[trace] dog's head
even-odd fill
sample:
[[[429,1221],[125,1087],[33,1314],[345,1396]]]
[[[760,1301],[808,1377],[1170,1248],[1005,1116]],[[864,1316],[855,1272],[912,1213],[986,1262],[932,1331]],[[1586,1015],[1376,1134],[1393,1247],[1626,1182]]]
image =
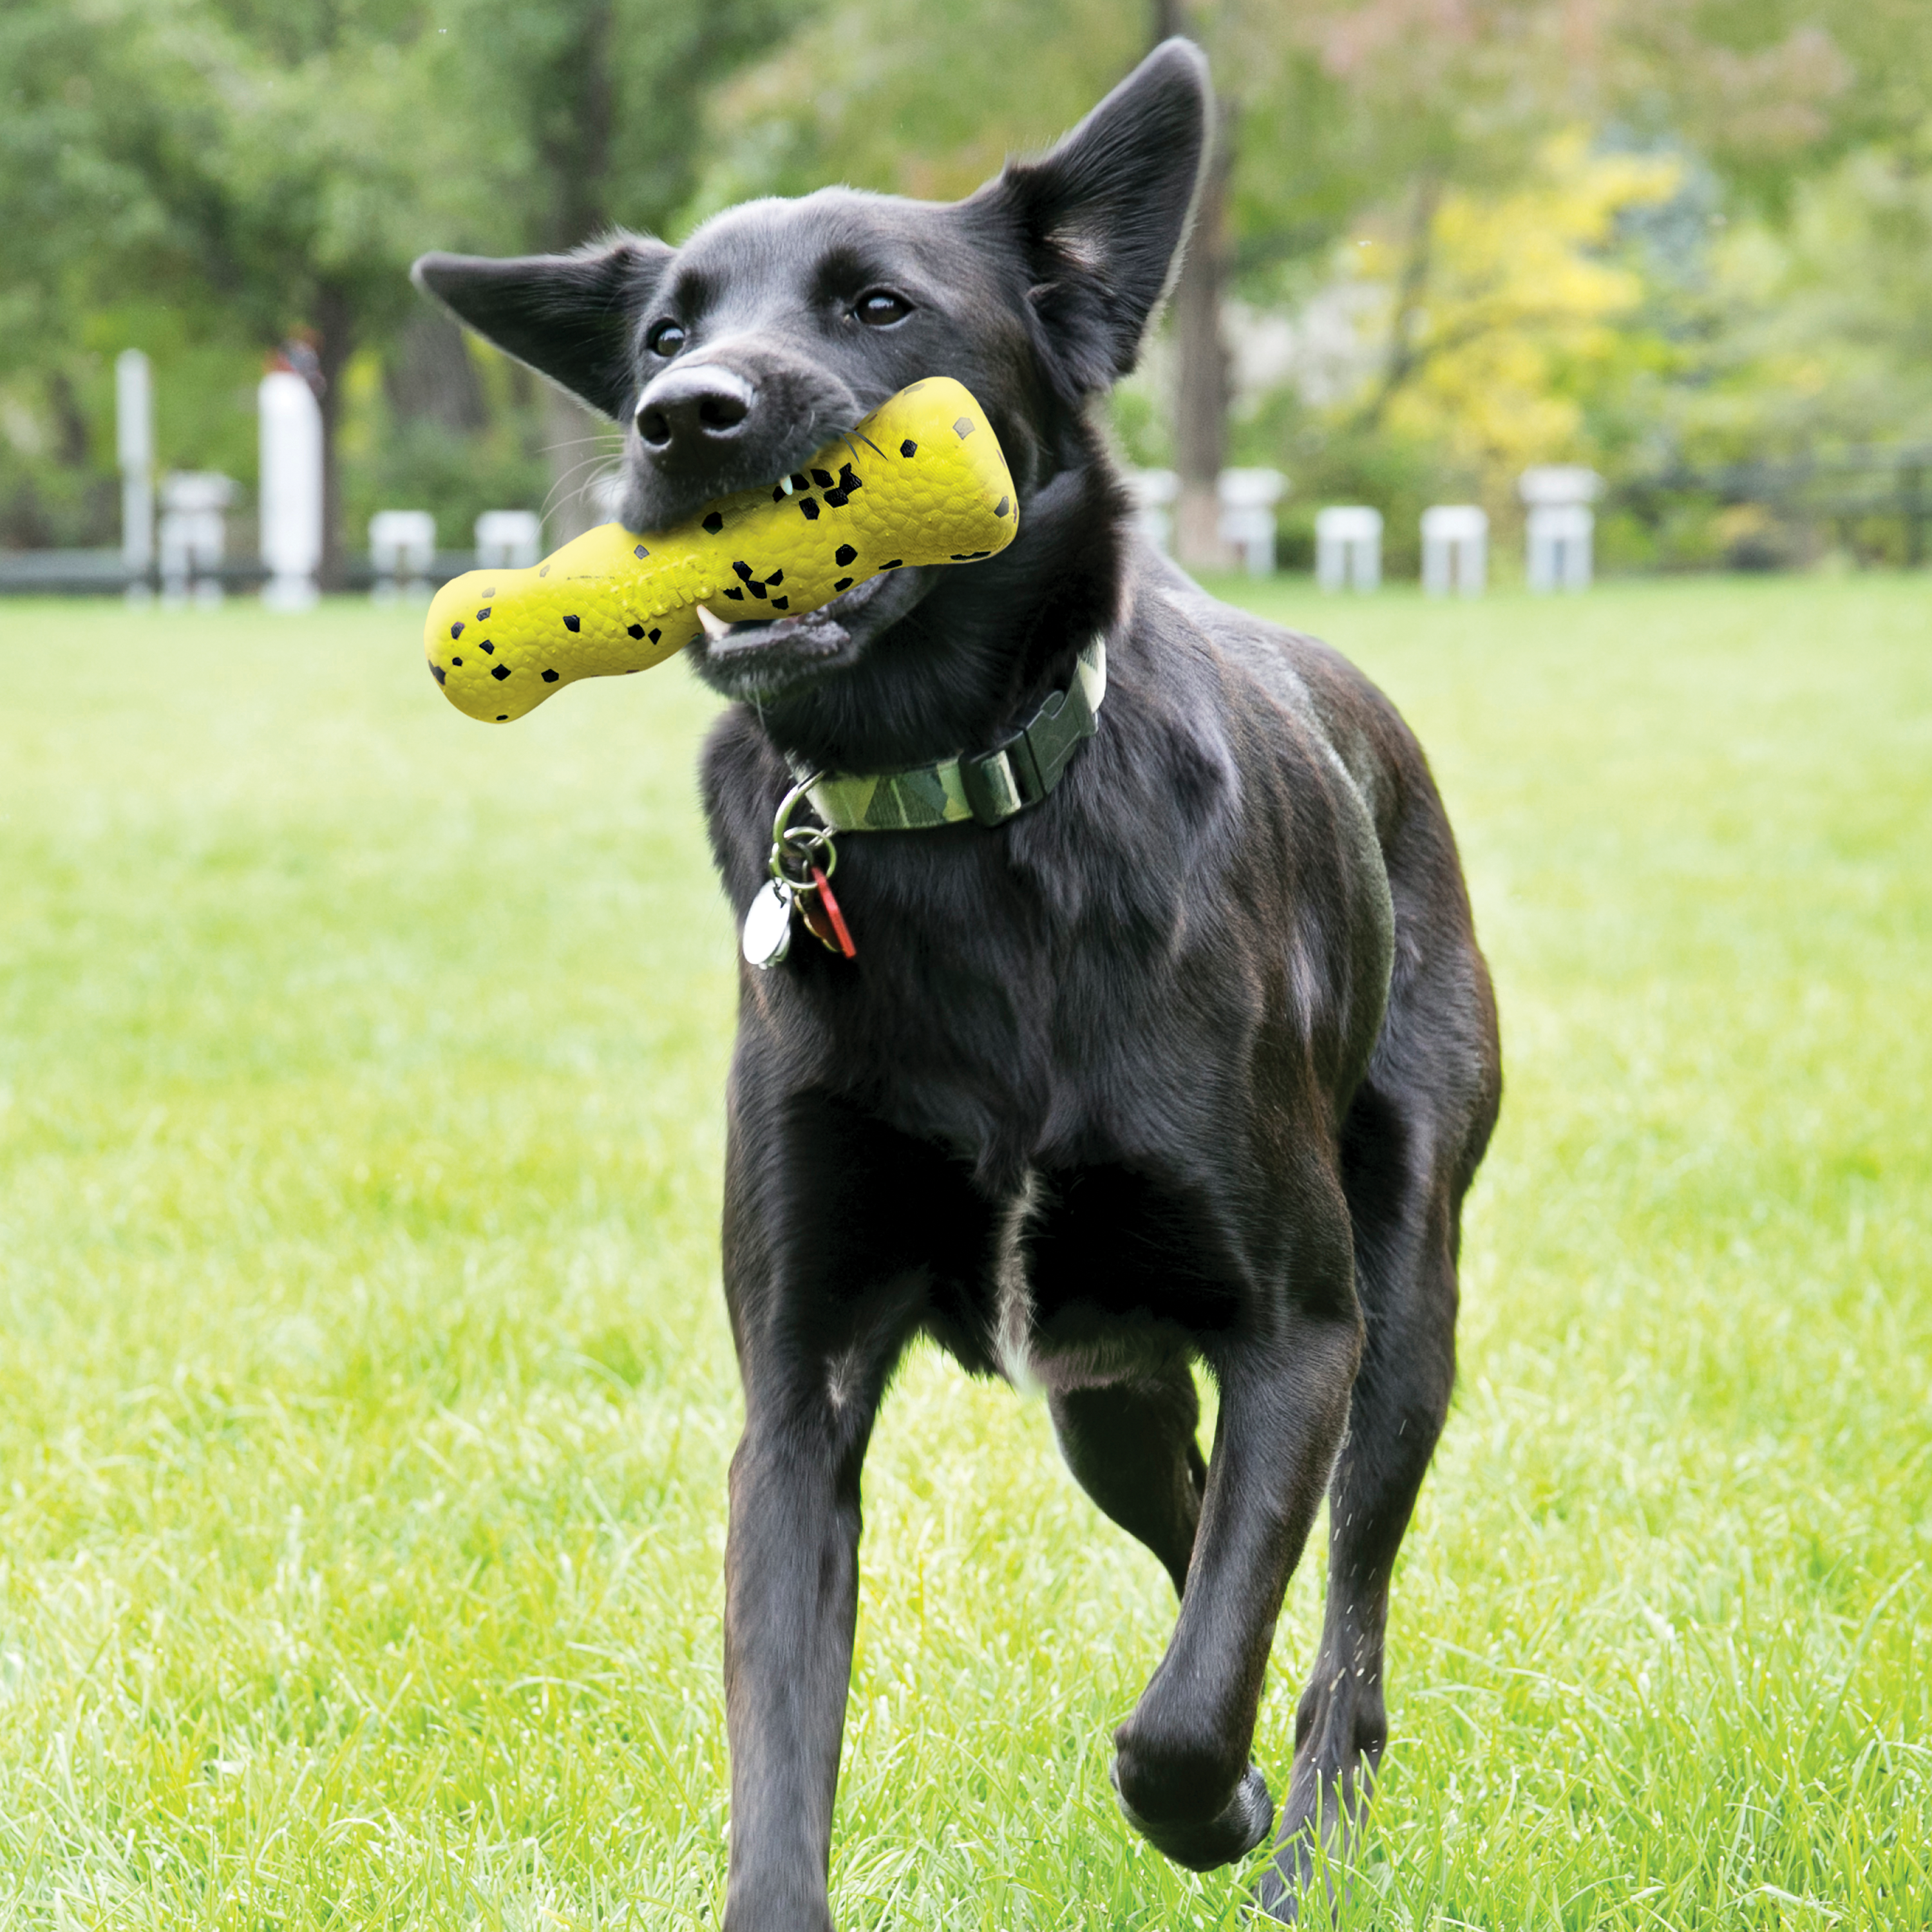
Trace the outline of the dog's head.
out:
[[[1189,44],[1167,42],[1044,158],[1013,164],[964,202],[930,205],[843,189],[744,204],[706,222],[682,248],[626,234],[570,254],[499,260],[429,254],[416,264],[415,280],[479,333],[624,426],[625,483],[620,515],[632,529],[665,528],[722,494],[773,482],[907,383],[933,374],[956,376],[980,398],[1005,449],[1020,494],[1020,536],[1008,568],[1022,563],[1030,532],[1026,508],[1064,466],[1065,446],[1088,401],[1132,368],[1186,235],[1205,144],[1208,97],[1204,62]],[[712,639],[702,670],[723,690],[770,695],[850,664],[931,590],[940,572],[904,571],[871,580],[812,616],[730,628]]]

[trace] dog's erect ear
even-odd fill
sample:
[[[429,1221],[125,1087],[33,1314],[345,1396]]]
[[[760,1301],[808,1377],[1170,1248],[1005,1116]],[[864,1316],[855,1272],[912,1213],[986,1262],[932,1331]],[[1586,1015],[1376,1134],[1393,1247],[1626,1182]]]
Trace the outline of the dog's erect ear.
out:
[[[650,238],[623,236],[569,254],[496,259],[430,253],[416,260],[412,280],[485,338],[574,394],[604,416],[621,419],[634,399],[636,376],[631,352],[631,335],[674,250]]]
[[[1192,43],[1178,38],[1166,41],[1050,152],[1035,160],[1012,163],[964,205],[974,218],[998,219],[1017,236],[1026,254],[1030,304],[1040,326],[1057,386],[1072,400],[1104,388],[1132,369],[1150,318],[1168,288],[1192,217],[1208,142],[1212,98],[1205,58]]]

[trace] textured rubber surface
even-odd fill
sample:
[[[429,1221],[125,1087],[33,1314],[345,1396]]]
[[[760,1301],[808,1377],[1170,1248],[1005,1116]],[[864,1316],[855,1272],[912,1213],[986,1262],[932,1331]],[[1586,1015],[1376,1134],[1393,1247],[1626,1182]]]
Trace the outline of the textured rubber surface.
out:
[[[630,533],[614,523],[590,531],[532,568],[472,572],[446,584],[432,603],[424,635],[430,670],[452,704],[478,720],[505,722],[524,716],[554,692],[581,678],[637,672],[656,664],[700,635],[700,604],[725,621],[808,612],[887,568],[976,561],[1004,549],[1017,532],[1017,508],[1005,458],[982,411],[964,386],[946,377],[910,384],[791,476],[792,494],[775,484],[719,499],[691,522],[663,533]]]

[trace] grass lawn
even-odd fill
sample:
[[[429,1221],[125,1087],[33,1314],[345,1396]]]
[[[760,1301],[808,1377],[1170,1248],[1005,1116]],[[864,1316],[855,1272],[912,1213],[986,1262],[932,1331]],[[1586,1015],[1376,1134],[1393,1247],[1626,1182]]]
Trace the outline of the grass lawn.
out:
[[[0,604],[0,1928],[660,1928],[716,1922],[727,1818],[719,1654],[724,1474],[739,1414],[714,1249],[735,943],[709,872],[692,770],[710,702],[679,666],[573,692],[507,733],[458,716],[422,673],[412,616],[344,604],[302,619]],[[1509,1092],[1468,1220],[1461,1386],[1396,1582],[1387,1774],[1346,1924],[1509,1928],[1932,1925],[1932,583],[1897,579],[1620,585],[1575,602],[1322,601],[1292,582],[1252,595],[1354,654],[1394,694],[1430,747],[1460,831],[1504,1015]],[[832,1879],[841,1927],[1208,1928],[1239,1922],[1243,1877],[1168,1868],[1119,1822],[1106,1779],[1109,1734],[1160,1654],[1172,1604],[1154,1561],[1099,1518],[1059,1467],[1043,1409],[920,1355],[891,1397],[868,1466],[862,1607]],[[1256,1754],[1279,1792],[1320,1610],[1319,1564],[1304,1564],[1282,1619]]]

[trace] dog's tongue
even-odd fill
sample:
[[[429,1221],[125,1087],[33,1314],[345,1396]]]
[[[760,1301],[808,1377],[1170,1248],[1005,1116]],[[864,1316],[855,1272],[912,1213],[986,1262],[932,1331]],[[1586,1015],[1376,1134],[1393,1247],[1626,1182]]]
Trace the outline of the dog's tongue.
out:
[[[432,604],[424,638],[431,672],[452,702],[473,718],[505,722],[524,715],[556,689],[584,677],[633,673],[660,662],[700,635],[700,606],[725,622],[774,618],[748,627],[742,648],[748,654],[779,651],[796,662],[834,656],[850,643],[850,629],[828,605],[881,573],[980,560],[1004,549],[1017,532],[1017,501],[998,440],[970,392],[950,378],[929,378],[903,389],[783,484],[723,497],[689,523],[666,532],[635,534],[612,524],[589,532],[531,569],[473,572],[446,585]],[[728,638],[710,646],[715,657],[740,648]]]

